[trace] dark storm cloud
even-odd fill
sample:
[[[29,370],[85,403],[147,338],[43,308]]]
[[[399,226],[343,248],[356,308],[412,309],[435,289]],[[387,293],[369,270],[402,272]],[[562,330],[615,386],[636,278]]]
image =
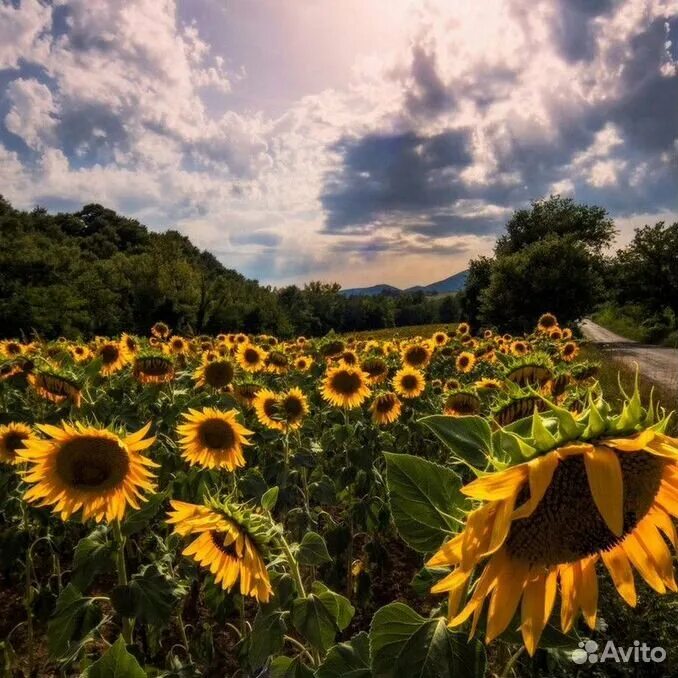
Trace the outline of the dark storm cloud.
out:
[[[414,45],[412,53],[411,76],[415,87],[406,94],[405,107],[409,114],[416,116],[422,114],[428,117],[436,114],[452,106],[454,101],[452,94],[446,87],[438,73],[435,53],[426,50],[420,45]]]
[[[460,194],[461,188],[458,172],[470,163],[468,130],[455,130],[424,138],[412,132],[386,135],[373,134],[357,139],[342,139],[333,149],[342,155],[342,166],[339,171],[327,176],[321,200],[328,215],[326,229],[333,232],[340,232],[368,222],[381,213],[396,211],[416,212],[426,208],[447,205]]]

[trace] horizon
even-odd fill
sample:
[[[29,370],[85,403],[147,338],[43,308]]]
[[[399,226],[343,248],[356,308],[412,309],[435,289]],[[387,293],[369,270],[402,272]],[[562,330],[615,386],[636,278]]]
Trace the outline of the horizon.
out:
[[[552,192],[606,208],[620,232],[615,247],[628,243],[634,227],[661,220],[677,222],[678,64],[675,39],[678,5],[657,0],[520,2],[495,0],[476,6],[438,1],[248,2],[138,0],[131,2],[64,0],[55,6],[2,0],[0,9],[0,180],[3,194],[17,208],[45,207],[50,211],[74,211],[96,201],[155,230],[174,228],[245,276],[276,287],[316,280],[337,281],[344,289],[386,284],[401,288],[428,284],[417,277],[423,269],[434,282],[467,269],[469,258],[488,253],[512,212]]]

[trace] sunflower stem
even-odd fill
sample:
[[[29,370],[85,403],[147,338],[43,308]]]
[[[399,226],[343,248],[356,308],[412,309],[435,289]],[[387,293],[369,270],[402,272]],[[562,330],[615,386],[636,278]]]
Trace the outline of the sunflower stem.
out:
[[[509,678],[510,675],[517,661],[520,657],[525,649],[525,648],[522,644],[516,652],[512,654],[500,676],[500,678]]]
[[[126,566],[126,560],[125,553],[126,539],[122,533],[120,522],[116,520],[112,524],[113,533],[117,548],[116,556],[118,575],[118,586],[128,586],[128,581]],[[123,623],[122,634],[126,644],[131,646],[134,623],[134,619],[127,617],[123,617],[122,621]]]
[[[27,675],[32,676],[34,660],[34,633],[32,611],[32,604],[33,594],[31,573],[33,569],[32,549],[33,544],[30,540],[30,525],[27,506],[22,501],[22,517],[23,527],[28,539],[29,544],[26,551],[25,570],[25,586],[24,605],[27,617],[27,636],[28,654]]]
[[[305,598],[306,596],[305,588],[302,580],[298,564],[287,542],[281,533],[279,536],[279,542],[284,554],[296,584],[299,593],[301,597]]]

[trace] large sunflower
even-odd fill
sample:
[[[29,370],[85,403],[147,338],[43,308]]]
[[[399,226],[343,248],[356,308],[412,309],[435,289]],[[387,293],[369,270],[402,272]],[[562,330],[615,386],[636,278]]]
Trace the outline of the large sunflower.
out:
[[[345,365],[341,365],[334,368],[328,369],[322,383],[321,393],[323,398],[332,405],[339,407],[352,408],[360,406],[371,393],[368,383],[369,376],[359,368]]]
[[[587,410],[578,417],[547,401],[548,413],[537,414],[495,434],[494,456],[502,470],[482,475],[461,490],[468,498],[483,503],[468,513],[464,530],[442,546],[429,561],[428,566],[453,566],[453,571],[433,587],[433,593],[448,593],[450,626],[457,626],[473,616],[472,634],[480,618],[485,600],[489,599],[486,633],[488,643],[510,626],[520,625],[525,646],[532,655],[553,609],[557,588],[561,594],[560,622],[565,633],[571,629],[580,611],[589,627],[594,629],[597,612],[598,592],[597,568],[601,560],[622,598],[633,607],[636,603],[633,569],[658,593],[676,590],[671,553],[664,536],[676,547],[676,534],[671,517],[678,517],[678,440],[664,434],[667,418],[657,420],[654,408],[643,409],[637,390],[620,413],[612,417],[607,403],[590,398]],[[465,592],[476,567],[483,567],[469,598],[462,607]],[[520,621],[511,622],[521,602]]]
[[[19,463],[23,460],[17,454],[19,450],[25,447],[26,442],[35,438],[35,437],[30,427],[22,423],[12,422],[8,424],[0,426],[0,463],[13,464]]]
[[[402,404],[400,400],[396,394],[392,392],[386,392],[376,395],[370,406],[373,422],[379,425],[389,424],[397,420],[401,414]]]
[[[394,376],[392,382],[393,387],[396,393],[402,397],[408,399],[417,397],[425,390],[426,383],[423,371],[408,367],[403,367]]]
[[[431,356],[431,352],[428,346],[423,343],[414,343],[405,347],[402,353],[402,361],[404,366],[419,369],[425,367],[429,363]]]
[[[183,555],[191,557],[214,575],[216,583],[228,592],[239,581],[240,594],[250,596],[261,602],[267,602],[272,594],[272,589],[262,554],[262,548],[266,544],[257,529],[256,514],[246,514],[230,510],[226,507],[196,505],[174,500],[170,502],[173,510],[168,513],[167,522],[174,526],[175,533],[181,536],[198,535],[183,551]]]
[[[29,382],[37,394],[41,397],[57,404],[61,404],[68,400],[76,407],[80,406],[82,397],[80,384],[74,377],[50,368],[40,371],[30,372],[27,378]]]
[[[274,430],[283,430],[283,426],[279,409],[279,395],[270,389],[266,388],[261,388],[254,398],[253,405],[257,419],[261,424],[267,428]]]
[[[169,382],[173,380],[175,375],[174,366],[172,360],[168,355],[156,350],[157,351],[147,351],[140,354],[134,359],[133,370],[133,374],[136,380],[143,384],[160,384]]]
[[[283,425],[286,430],[294,430],[301,427],[304,418],[309,412],[308,400],[304,393],[298,387],[294,387],[279,395],[278,404],[278,408]]]
[[[473,353],[466,351],[462,351],[457,357],[455,364],[458,371],[463,373],[467,373],[473,370],[476,362],[476,359]]]
[[[237,362],[243,369],[249,372],[258,372],[265,368],[265,362],[267,355],[261,348],[253,344],[245,343],[240,343],[237,353]]]
[[[128,505],[138,510],[140,502],[146,500],[142,491],[154,491],[153,475],[149,469],[158,465],[139,453],[153,444],[155,437],[145,437],[150,427],[150,423],[135,433],[122,437],[107,429],[99,429],[80,423],[70,424],[62,421],[61,426],[36,425],[49,439],[30,439],[24,443],[26,449],[17,449],[17,456],[31,465],[24,473],[24,480],[33,486],[25,492],[24,499],[42,506],[52,506],[64,521],[82,509],[82,520],[92,518],[98,522],[105,520],[109,522],[122,520]]]
[[[104,376],[109,376],[122,369],[127,361],[127,355],[119,342],[113,341],[106,341],[97,346],[96,355],[101,362],[100,374]]]
[[[200,367],[195,371],[193,376],[196,381],[196,387],[203,387],[208,386],[215,389],[221,389],[225,388],[232,382],[234,375],[234,367],[230,360],[223,358],[217,358],[210,360],[208,355],[206,354]]]
[[[209,468],[226,468],[229,472],[245,465],[242,447],[251,444],[247,437],[253,433],[236,420],[237,410],[222,411],[208,407],[201,411],[190,409],[188,414],[183,415],[186,422],[177,426],[177,431],[181,436],[182,456],[190,463]]]

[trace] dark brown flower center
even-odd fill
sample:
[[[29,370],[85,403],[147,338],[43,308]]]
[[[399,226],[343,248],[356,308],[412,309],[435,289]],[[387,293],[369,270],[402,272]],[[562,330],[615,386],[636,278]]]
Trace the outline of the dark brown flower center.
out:
[[[218,450],[231,449],[234,445],[236,440],[235,433],[232,426],[227,422],[221,419],[214,418],[212,419],[207,419],[200,424],[199,429],[199,436],[201,444],[205,447]]]
[[[128,473],[129,467],[129,459],[128,454],[124,447],[114,439],[92,435],[84,435],[65,442],[59,447],[56,457],[56,473],[65,484],[76,489],[88,491],[101,491],[120,485]]]
[[[281,401],[281,408],[284,414],[286,421],[293,422],[299,419],[303,414],[303,402],[296,396],[292,395],[288,395]]]
[[[362,384],[359,374],[342,370],[333,375],[331,382],[333,390],[343,395],[352,395],[358,392]]]
[[[405,374],[401,379],[401,386],[404,390],[408,391],[412,391],[416,389],[419,385],[419,381],[416,375],[412,374]]]
[[[224,361],[218,361],[216,362],[212,362],[206,365],[204,373],[206,382],[212,387],[219,388],[226,386],[232,381],[234,374],[234,369],[230,362]]]
[[[111,364],[117,361],[119,356],[119,348],[111,344],[107,344],[102,347],[100,354],[104,364]]]
[[[630,532],[647,513],[651,506],[659,489],[664,463],[663,459],[644,452],[617,454],[621,465],[623,480],[623,535],[619,538],[608,528],[593,500],[590,490],[583,457],[574,455],[561,460],[542,499],[530,517],[512,522],[505,546],[509,555],[514,558],[548,566],[575,561],[613,547]],[[529,491],[526,487],[519,493],[517,507],[529,497]]]
[[[12,455],[15,451],[24,447],[24,441],[28,439],[28,436],[26,434],[14,431],[11,431],[5,435],[4,440],[4,446]]]
[[[428,358],[428,354],[427,350],[423,347],[419,346],[415,346],[408,348],[405,354],[405,361],[409,364],[413,366],[418,367],[422,365],[426,362]]]
[[[210,533],[211,540],[215,547],[224,554],[234,559],[238,559],[237,552],[235,546],[235,540],[227,544],[226,545],[225,540],[231,537],[226,533],[214,530],[213,529]]]

